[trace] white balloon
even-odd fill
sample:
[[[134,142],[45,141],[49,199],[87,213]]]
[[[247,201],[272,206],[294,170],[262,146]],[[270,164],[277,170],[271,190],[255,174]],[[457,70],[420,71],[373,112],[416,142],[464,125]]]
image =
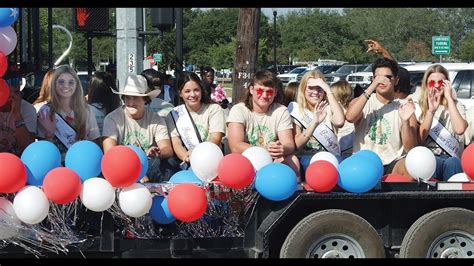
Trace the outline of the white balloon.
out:
[[[413,178],[424,181],[429,180],[433,175],[436,169],[436,160],[434,155],[431,150],[423,146],[417,146],[410,150],[407,155],[405,163],[407,171]]]
[[[93,177],[95,178],[90,178],[84,181],[80,195],[80,198],[85,207],[90,210],[97,212],[101,212],[107,210],[112,206],[115,201],[115,190],[109,182],[105,179],[97,177]]]
[[[253,166],[255,170],[256,171],[257,171],[263,167],[273,162],[273,160],[269,153],[265,148],[256,146],[252,146],[254,147],[247,148],[242,154],[244,156],[248,159],[249,159]]]
[[[16,215],[14,209],[13,205],[7,198],[0,197],[0,240],[8,239],[15,236],[18,232],[18,228],[17,226],[21,224],[21,222]]]
[[[211,142],[202,142],[195,147],[192,152],[190,159],[190,161],[193,171],[197,177],[206,183],[211,181],[217,177],[217,171],[219,163],[223,156],[222,150],[215,144]]]
[[[152,196],[149,190],[143,184],[135,183],[121,190],[118,197],[119,199],[119,205],[122,211],[127,215],[131,217],[140,217],[148,213],[152,205]]]
[[[14,199],[13,203],[13,207],[16,214],[19,219],[24,223],[33,225],[39,223],[44,220],[47,216],[49,212],[49,202],[44,192],[39,188],[35,186],[26,186],[17,193]]]
[[[7,27],[0,28],[0,51],[4,53],[6,56],[13,52],[17,44],[17,35],[13,28],[9,26]]]
[[[336,156],[329,152],[323,151],[322,152],[318,152],[315,154],[313,156],[310,161],[310,164],[316,161],[320,160],[324,160],[329,162],[334,165],[337,170],[339,164],[338,160],[336,157]]]
[[[448,179],[448,182],[471,182],[471,180],[464,172],[462,173],[458,173],[452,176]]]

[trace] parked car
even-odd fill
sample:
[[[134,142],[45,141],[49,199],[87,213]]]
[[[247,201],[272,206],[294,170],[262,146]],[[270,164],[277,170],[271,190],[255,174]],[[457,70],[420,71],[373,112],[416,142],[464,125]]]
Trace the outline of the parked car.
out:
[[[331,84],[337,82],[337,81],[346,79],[347,76],[352,73],[358,72],[364,69],[369,65],[367,64],[348,64],[340,67],[336,72],[324,75],[328,83]]]
[[[290,80],[289,82],[295,81],[300,82],[302,78],[305,73],[311,70],[315,70],[318,71],[324,75],[324,74],[328,74],[336,71],[343,65],[320,65],[314,68],[308,69],[305,71],[297,75],[296,80]]]
[[[284,87],[285,86],[289,83],[290,80],[296,80],[297,75],[303,72],[309,68],[306,67],[296,67],[288,73],[286,74],[280,74],[276,76],[281,80],[281,81]]]

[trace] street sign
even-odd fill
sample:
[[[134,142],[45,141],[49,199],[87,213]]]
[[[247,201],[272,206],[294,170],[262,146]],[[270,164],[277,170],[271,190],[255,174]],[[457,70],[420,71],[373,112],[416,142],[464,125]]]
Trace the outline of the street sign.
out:
[[[451,45],[450,36],[432,36],[432,54],[435,55],[450,54],[451,52]]]
[[[162,61],[162,54],[158,53],[157,54],[153,54],[153,60],[157,63],[161,63]]]

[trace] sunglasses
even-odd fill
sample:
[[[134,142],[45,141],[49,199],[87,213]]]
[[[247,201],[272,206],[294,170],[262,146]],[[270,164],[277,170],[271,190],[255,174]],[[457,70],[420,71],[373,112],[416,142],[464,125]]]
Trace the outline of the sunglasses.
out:
[[[72,87],[76,85],[76,82],[72,80],[71,80],[68,82],[64,81],[66,80],[59,79],[55,82],[61,86],[65,86],[66,84],[70,87]]]
[[[265,91],[263,88],[257,88],[256,91],[258,97],[262,97],[264,92],[265,92],[267,97],[271,97],[273,96],[275,92],[273,88],[270,89]]]
[[[433,88],[437,85],[435,84],[439,85],[436,87],[443,87],[444,85],[443,81],[442,80],[438,80],[437,82],[433,80],[429,80],[431,81],[428,81],[428,86],[429,88]]]

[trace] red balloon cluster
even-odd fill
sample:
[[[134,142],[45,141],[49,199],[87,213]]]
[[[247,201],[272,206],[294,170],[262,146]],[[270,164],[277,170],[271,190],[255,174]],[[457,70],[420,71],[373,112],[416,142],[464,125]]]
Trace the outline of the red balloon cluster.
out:
[[[141,170],[141,165],[140,160],[138,156],[134,150],[126,146],[122,145],[118,145],[113,147],[106,152],[103,157],[101,163],[101,167],[102,173],[106,180],[114,187],[119,188],[123,188],[131,185],[136,182],[140,174]]]
[[[381,181],[384,182],[415,182],[415,179],[414,179],[410,177],[395,173],[391,173],[383,176]]]
[[[249,159],[244,156],[240,154],[235,153],[231,153],[223,157],[219,163],[217,172],[220,182],[224,185],[230,188],[238,189],[242,189],[248,186],[253,182],[255,175],[255,171],[253,166]]]
[[[327,161],[323,160],[319,160],[310,164],[308,168],[306,169],[305,176],[307,184],[315,191],[320,192],[327,192],[332,190],[336,186],[339,176],[339,174],[335,166],[331,163]]]
[[[27,175],[26,168],[21,160],[16,156],[10,153],[0,153],[0,193],[15,193],[17,192],[26,185]]]
[[[207,200],[206,195],[204,190],[198,186],[190,183],[182,183],[177,185],[169,192],[167,200],[169,209],[172,215],[177,219],[184,222],[192,222],[198,220],[205,212],[207,208]]]
[[[7,57],[6,57],[4,53],[0,51],[0,77],[3,77],[4,73],[5,74],[8,67]]]
[[[4,79],[0,78],[0,107],[1,107],[6,104],[10,96],[10,90],[8,84]]]
[[[79,175],[71,169],[64,167],[57,167],[48,172],[45,177],[43,183],[43,188],[44,192],[48,199],[57,204],[66,204],[71,202],[75,200],[79,195],[81,191],[82,187],[81,181]]]
[[[466,175],[472,179],[474,178],[474,144],[470,144],[463,152],[461,158],[461,164],[462,168]]]

